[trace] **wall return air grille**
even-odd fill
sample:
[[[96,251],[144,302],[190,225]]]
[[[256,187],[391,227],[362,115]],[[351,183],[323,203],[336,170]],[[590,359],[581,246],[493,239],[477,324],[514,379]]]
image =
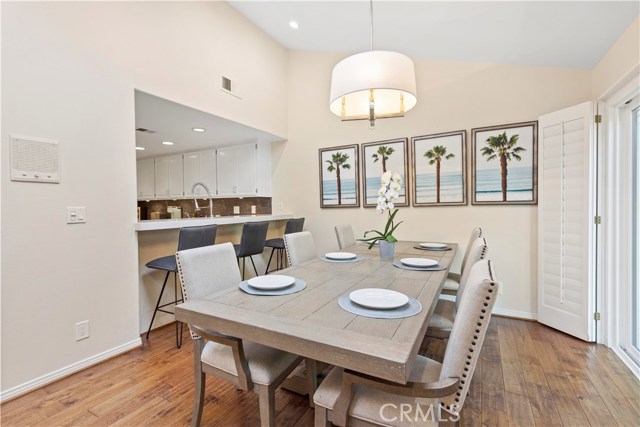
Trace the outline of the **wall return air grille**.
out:
[[[60,164],[59,145],[58,141],[40,138],[24,136],[12,134],[10,137],[11,148],[10,152],[11,172],[11,181],[20,181],[50,183],[60,183]]]

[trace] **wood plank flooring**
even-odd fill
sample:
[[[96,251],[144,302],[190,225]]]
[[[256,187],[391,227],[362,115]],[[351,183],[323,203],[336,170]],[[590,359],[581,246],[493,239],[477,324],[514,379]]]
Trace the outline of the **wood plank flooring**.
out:
[[[494,317],[491,322],[463,411],[460,424],[464,426],[640,426],[640,383],[609,349],[603,346],[585,343],[537,323]],[[173,324],[152,332],[151,339],[139,348],[1,405],[0,421],[3,427],[24,426],[188,426],[191,417],[193,392],[191,344],[185,334],[185,345],[179,350],[175,348]],[[258,397],[254,393],[238,391],[228,383],[208,377],[202,426],[259,426]],[[276,425],[286,427],[312,427],[314,414],[306,398],[284,390],[278,390],[276,397]],[[423,342],[421,353],[441,361],[445,344],[440,339]]]

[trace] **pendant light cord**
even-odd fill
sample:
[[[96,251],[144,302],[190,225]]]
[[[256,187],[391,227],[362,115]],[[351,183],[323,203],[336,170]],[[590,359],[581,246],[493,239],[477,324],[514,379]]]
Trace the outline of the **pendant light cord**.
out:
[[[373,51],[373,39],[374,35],[373,16],[373,0],[370,0],[370,31],[370,50]]]

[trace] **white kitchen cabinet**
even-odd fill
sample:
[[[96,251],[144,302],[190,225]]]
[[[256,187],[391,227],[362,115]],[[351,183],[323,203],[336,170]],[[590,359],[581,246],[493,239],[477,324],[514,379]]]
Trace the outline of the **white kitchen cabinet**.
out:
[[[168,197],[171,198],[184,196],[183,179],[183,154],[164,157],[155,158],[155,190],[156,198]]]
[[[264,144],[253,142],[253,143],[222,147],[217,148],[217,179],[218,197],[271,196],[271,144]]]
[[[192,192],[193,185],[198,182],[204,183],[209,189],[212,195],[215,196],[217,187],[216,170],[216,150],[214,149],[200,151],[183,154],[184,186],[184,195],[190,197],[201,196],[206,198],[206,192],[200,185],[195,189],[195,193]]]
[[[137,195],[138,199],[151,199],[155,197],[155,163],[153,157],[152,159],[137,160]]]

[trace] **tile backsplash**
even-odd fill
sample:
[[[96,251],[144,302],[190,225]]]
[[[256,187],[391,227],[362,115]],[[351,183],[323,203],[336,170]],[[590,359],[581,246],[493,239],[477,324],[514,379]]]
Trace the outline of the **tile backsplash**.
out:
[[[181,209],[182,218],[197,217],[207,216],[209,213],[209,204],[207,199],[198,199],[199,211],[195,211],[195,204],[193,199],[173,200],[163,200],[138,201],[138,207],[140,210],[140,220],[169,218],[168,207],[174,206]],[[234,214],[234,207],[239,206],[239,215],[250,215],[252,206],[256,208],[256,214],[272,214],[272,199],[269,197],[244,197],[242,198],[217,198],[213,199],[213,211],[214,215],[230,216]]]

